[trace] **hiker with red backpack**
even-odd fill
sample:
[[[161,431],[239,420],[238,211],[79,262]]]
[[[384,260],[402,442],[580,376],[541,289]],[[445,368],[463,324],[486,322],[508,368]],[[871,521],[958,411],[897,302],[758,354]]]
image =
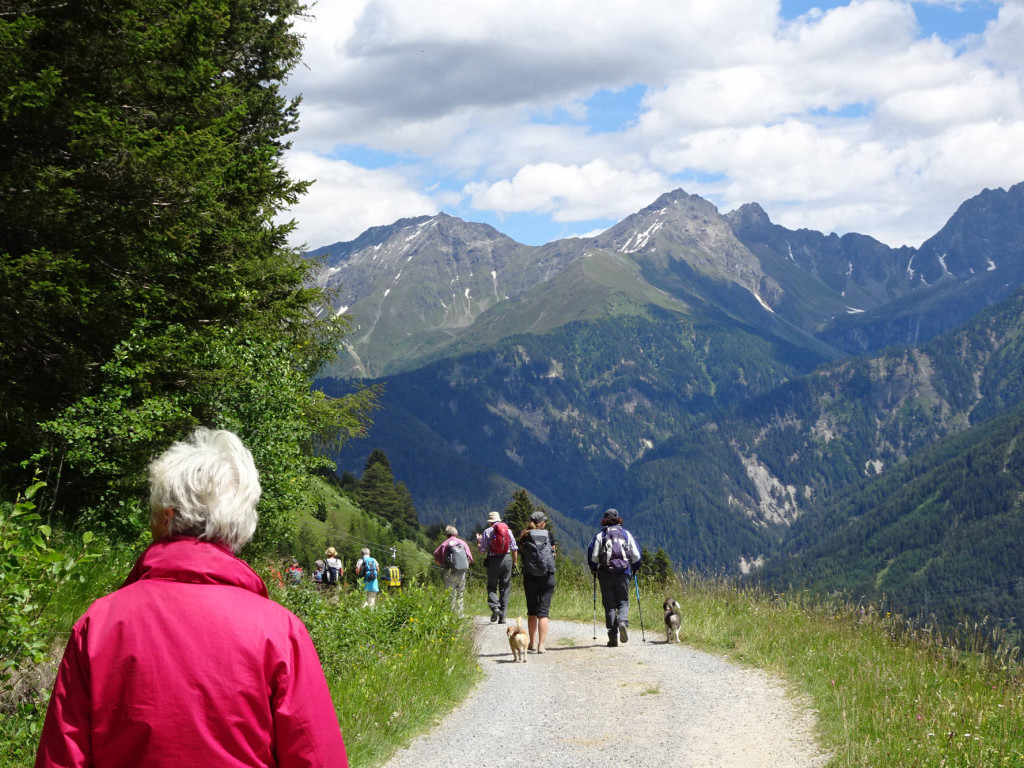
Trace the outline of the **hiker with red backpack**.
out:
[[[457,616],[462,617],[464,612],[464,594],[467,572],[473,560],[469,545],[463,540],[458,537],[458,531],[454,525],[448,525],[445,529],[446,538],[434,551],[433,555],[436,564],[443,568],[443,579],[445,588],[449,590],[452,610]]]
[[[513,569],[518,563],[518,547],[507,524],[501,521],[498,511],[490,511],[487,520],[489,526],[483,533],[477,535],[477,544],[480,551],[484,553],[487,576],[488,605],[492,611],[490,621],[505,625],[509,593]]]
[[[639,573],[642,562],[641,551],[631,533],[622,527],[623,521],[617,509],[607,509],[601,521],[602,529],[595,537],[588,548],[588,562],[595,579],[595,587],[600,584],[602,603],[605,613],[609,648],[628,641],[628,612],[629,588],[633,575]]]

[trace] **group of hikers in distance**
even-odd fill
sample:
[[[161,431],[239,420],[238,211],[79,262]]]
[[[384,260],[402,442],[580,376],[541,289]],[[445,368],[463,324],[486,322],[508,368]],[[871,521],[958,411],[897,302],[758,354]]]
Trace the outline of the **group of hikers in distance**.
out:
[[[355,574],[362,582],[362,588],[365,593],[363,607],[373,610],[376,606],[376,600],[380,590],[379,574],[380,568],[378,561],[370,555],[369,548],[363,547],[355,566]],[[327,588],[337,587],[341,584],[344,574],[344,567],[335,547],[327,547],[324,559],[316,559],[311,577],[314,584]],[[297,558],[291,558],[285,572],[287,583],[294,585],[303,582],[304,572]]]
[[[198,427],[183,441],[175,442],[149,465],[151,545],[141,554],[120,589],[95,601],[74,625],[58,669],[37,749],[36,768],[222,765],[291,768],[302,766],[348,768],[345,746],[326,679],[307,628],[297,616],[270,597],[263,579],[238,555],[255,534],[261,487],[252,454],[233,432]],[[489,527],[477,537],[478,550],[485,555],[491,622],[505,623],[512,572],[522,551],[532,650],[543,654],[550,605],[555,586],[554,550],[544,513],[537,511],[517,541],[495,511],[488,516]],[[610,646],[628,640],[628,578],[640,568],[640,551],[615,510],[608,510],[588,551],[588,563],[600,584]],[[449,525],[447,538],[433,554],[446,567],[445,582],[451,591],[453,608],[461,613],[466,571],[473,558],[468,544]],[[378,591],[376,561],[365,548],[355,570],[363,576],[366,606],[372,608]],[[324,566],[338,555],[328,548]],[[451,552],[456,541],[463,553]]]
[[[527,608],[529,644],[527,652],[544,654],[550,608],[556,584],[555,569],[555,547],[548,526],[547,514],[539,510],[532,513],[527,527],[516,539],[497,511],[490,511],[487,519],[488,527],[476,536],[477,548],[485,557],[488,603],[491,623],[505,624],[512,577],[518,567],[521,552],[523,585]],[[612,647],[628,641],[630,579],[638,575],[642,562],[641,551],[631,533],[623,527],[622,517],[616,509],[607,509],[602,517],[600,529],[588,546],[587,561],[594,578],[595,596],[599,584],[608,638],[607,646]],[[474,559],[468,543],[459,537],[456,527],[450,524],[445,530],[447,537],[433,552],[435,563],[444,568],[444,585],[450,592],[452,610],[463,616],[467,572]]]

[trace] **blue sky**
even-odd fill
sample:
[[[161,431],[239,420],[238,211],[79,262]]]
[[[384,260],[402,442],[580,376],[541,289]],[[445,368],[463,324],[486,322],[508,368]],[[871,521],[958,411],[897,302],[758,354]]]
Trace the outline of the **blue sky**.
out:
[[[439,211],[492,225],[528,245],[600,231],[677,187],[709,199],[724,213],[750,201],[761,204],[773,221],[788,227],[869,234],[892,245],[917,245],[940,228],[960,203],[983,189],[1024,182],[1024,108],[1024,0],[977,2],[870,0],[819,3],[764,0],[632,0],[490,0],[321,0],[299,28],[306,38],[304,64],[293,75],[287,90],[303,97],[301,124],[286,162],[295,177],[317,180],[311,191],[288,215],[299,222],[294,241],[314,247],[354,238],[368,227]]]

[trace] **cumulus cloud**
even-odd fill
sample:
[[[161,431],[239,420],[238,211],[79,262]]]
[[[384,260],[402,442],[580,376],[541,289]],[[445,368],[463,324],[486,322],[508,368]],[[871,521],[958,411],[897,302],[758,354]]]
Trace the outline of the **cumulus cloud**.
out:
[[[782,19],[779,3],[760,0],[635,0],[629,4],[614,0],[491,0],[323,0],[313,9],[316,19],[299,26],[307,39],[305,62],[288,87],[304,96],[296,158],[324,182],[298,210],[305,239],[314,243],[339,219],[352,223],[345,233],[459,201],[427,192],[434,177],[463,192],[472,208],[496,213],[533,212],[563,223],[626,216],[677,185],[707,197],[724,209],[754,200],[785,225],[863,232],[892,243],[916,243],[938,229],[960,202],[986,186],[1007,186],[1024,179],[1024,167],[1017,157],[1024,126],[1024,0],[1006,0],[983,32],[948,42],[922,31],[912,3],[902,0],[858,0],[824,11],[815,9],[797,18]],[[645,91],[638,110],[615,131],[595,130],[590,124],[586,104],[595,93],[639,86]],[[321,160],[343,145],[360,145],[409,159],[394,168],[373,170]]]
[[[492,183],[470,183],[465,190],[471,197],[473,206],[483,210],[516,212],[535,211],[550,213],[555,221],[580,221],[625,216],[647,205],[656,197],[668,189],[669,180],[660,174],[645,168],[627,169],[614,167],[606,160],[598,159],[581,166],[567,166],[554,163],[543,163],[524,167],[511,178]]]
[[[284,222],[293,218],[302,223],[295,232],[294,243],[312,248],[353,239],[370,227],[391,223],[399,218],[435,214],[439,209],[438,204],[429,197],[411,188],[403,176],[391,170],[367,170],[347,162],[327,159],[308,152],[293,152],[288,156],[287,169],[294,179],[315,180],[310,190],[294,208],[278,217]]]

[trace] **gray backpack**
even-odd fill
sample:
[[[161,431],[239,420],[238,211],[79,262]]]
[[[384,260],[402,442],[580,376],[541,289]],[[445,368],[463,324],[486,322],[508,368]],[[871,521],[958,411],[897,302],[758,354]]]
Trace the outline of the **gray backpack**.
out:
[[[555,561],[548,531],[537,529],[527,531],[523,544],[520,548],[522,556],[524,569],[527,574],[538,577],[547,575],[555,572]]]
[[[469,567],[468,555],[464,547],[460,542],[452,541],[445,550],[445,555],[444,560],[446,568],[456,571],[466,571]]]

